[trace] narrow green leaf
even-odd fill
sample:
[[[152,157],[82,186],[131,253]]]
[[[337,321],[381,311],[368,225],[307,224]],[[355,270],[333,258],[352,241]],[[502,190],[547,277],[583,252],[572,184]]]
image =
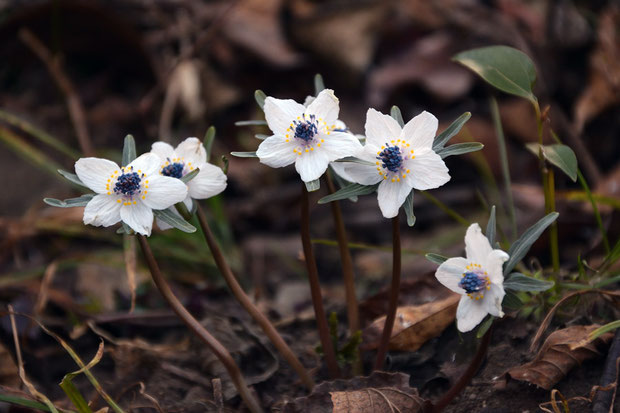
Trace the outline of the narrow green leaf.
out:
[[[130,164],[137,156],[135,141],[132,135],[128,134],[124,139],[124,143],[122,155],[122,166],[126,166]]]
[[[463,154],[478,151],[484,148],[484,146],[482,143],[474,142],[469,142],[465,143],[461,143],[448,146],[436,152],[443,159],[450,156]]]
[[[32,400],[16,396],[13,396],[4,394],[0,394],[0,402],[3,402],[15,405],[22,406],[43,411],[47,412],[51,411],[45,404]]]
[[[523,305],[523,303],[519,297],[516,294],[509,290],[507,290],[503,300],[502,303],[502,307],[504,307],[511,310],[516,310],[520,309]]]
[[[343,188],[351,184],[351,182],[347,181],[340,176],[340,175],[333,169],[330,163],[329,170],[338,188],[339,189]],[[357,196],[352,196],[348,198],[351,202],[357,202],[358,198]]]
[[[323,78],[321,74],[316,74],[314,77],[315,96],[318,96],[319,93],[325,89],[325,86]]]
[[[196,231],[195,227],[186,221],[180,216],[169,209],[163,210],[154,210],[153,212],[155,217],[160,219],[166,223],[184,232],[188,233],[192,233]]]
[[[24,160],[46,172],[55,175],[55,171],[60,167],[54,160],[49,157],[47,153],[30,144],[20,136],[13,132],[10,128],[0,124],[0,142],[7,146]]]
[[[227,175],[229,166],[229,161],[227,157],[223,155],[222,154],[221,160],[223,164],[222,170],[225,175]]]
[[[374,163],[369,161],[363,160],[359,158],[351,156],[346,157],[342,158],[336,160],[335,162],[350,162],[368,166],[375,166],[375,164]]]
[[[443,256],[443,255],[432,253],[428,253],[424,255],[426,259],[436,264],[440,265],[449,259],[448,258],[448,257]]]
[[[489,315],[480,325],[476,333],[476,338],[480,339],[485,335],[491,326],[495,318],[494,317]]]
[[[323,204],[338,200],[345,199],[349,198],[353,196],[366,195],[374,192],[377,188],[379,184],[373,185],[363,185],[354,183],[347,186],[325,197],[321,198],[318,202],[319,204]]]
[[[231,155],[236,157],[247,158],[253,158],[257,157],[256,152],[256,151],[252,152],[231,152]]]
[[[527,149],[538,156],[539,152],[539,148],[542,148],[542,152],[545,159],[561,170],[575,183],[577,179],[577,159],[575,154],[571,148],[565,145],[561,144],[544,145],[542,146],[537,143],[531,143],[526,145]]]
[[[208,163],[210,159],[212,154],[212,148],[216,133],[216,130],[214,126],[210,126],[207,130],[205,134],[205,136],[203,140],[203,144],[205,148],[207,156],[207,161]]]
[[[93,413],[83,396],[73,383],[72,379],[90,369],[100,361],[103,355],[103,342],[101,342],[96,354],[88,364],[74,372],[66,374],[60,384],[60,386],[80,413]]]
[[[316,190],[320,189],[320,181],[319,179],[311,181],[305,182],[304,182],[306,186],[307,191],[309,192],[318,191]]]
[[[95,195],[96,194],[86,194],[79,197],[66,199],[64,200],[60,200],[53,198],[44,198],[43,201],[50,206],[64,208],[75,207],[86,206]]]
[[[393,106],[392,106],[390,114],[391,114],[391,117],[395,119],[401,127],[402,128],[405,124],[399,107],[395,105]]]
[[[414,192],[415,191],[411,190],[405,201],[403,205],[407,218],[407,222],[408,226],[412,227],[415,225],[416,219],[413,209],[413,204]]]
[[[267,95],[261,90],[256,90],[254,96],[257,103],[260,108],[262,109],[264,108],[265,100],[267,97]]]
[[[453,59],[476,73],[484,80],[496,88],[510,94],[522,97],[527,99],[534,103],[537,100],[533,93],[532,88],[536,80],[536,71],[532,60],[524,53],[511,47],[505,46],[490,46],[466,51],[460,53],[453,57]]]
[[[592,341],[596,339],[602,335],[606,333],[614,330],[620,328],[620,320],[616,320],[612,322],[611,322],[600,327],[593,331],[589,334],[589,340]]]
[[[199,168],[195,168],[194,170],[187,174],[181,177],[180,180],[186,184],[194,178],[196,177],[196,176],[200,171],[200,169]]]
[[[602,288],[607,286],[608,285],[614,284],[618,282],[620,282],[620,275],[616,275],[616,276],[603,280],[598,283],[594,285],[594,288]]]
[[[246,120],[244,121],[239,121],[235,122],[235,126],[266,126],[267,122],[264,120]]]
[[[56,171],[66,179],[75,184],[81,186],[85,188],[89,188],[83,183],[82,183],[80,179],[74,174],[64,170],[60,169]]]
[[[556,220],[559,215],[556,211],[548,214],[524,232],[519,239],[512,244],[508,252],[510,257],[504,267],[504,275],[509,274],[519,261],[520,261],[525,257],[531,246],[540,236],[548,226]]]
[[[491,209],[490,215],[487,226],[486,231],[486,236],[489,241],[490,246],[495,244],[496,226],[496,207],[494,204]]]
[[[432,149],[436,152],[444,147],[446,143],[460,131],[462,127],[471,117],[471,112],[465,112],[454,121],[443,132],[436,136],[434,140]]]
[[[504,282],[503,285],[505,289],[509,289],[515,291],[521,291],[538,292],[547,290],[553,287],[555,283],[551,281],[546,281],[527,276],[523,274],[515,272],[510,274]]]

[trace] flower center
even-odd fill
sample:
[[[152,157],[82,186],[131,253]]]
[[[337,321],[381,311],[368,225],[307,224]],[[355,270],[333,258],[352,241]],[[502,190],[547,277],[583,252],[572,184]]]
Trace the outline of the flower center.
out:
[[[411,171],[405,167],[404,161],[408,159],[413,159],[415,158],[413,149],[409,149],[410,144],[400,139],[395,140],[391,140],[392,146],[386,142],[377,153],[376,162],[378,173],[385,179],[391,179],[391,182],[400,182],[400,178],[405,178]]]
[[[382,162],[382,167],[387,169],[392,172],[398,172],[402,166],[403,160],[401,151],[398,146],[391,146],[387,145],[389,146],[382,151],[377,158]]]
[[[318,134],[318,130],[317,125],[314,118],[314,114],[310,116],[310,121],[295,121],[293,122],[295,126],[295,130],[294,134],[295,138],[301,139],[306,142],[309,142],[313,140],[314,136]]]
[[[133,171],[131,172],[123,173],[118,177],[113,190],[117,194],[121,194],[127,197],[131,197],[135,194],[140,192],[141,182],[141,178],[139,174]]]
[[[183,176],[183,170],[186,164],[178,162],[176,162],[168,165],[164,167],[161,171],[161,175],[177,178],[182,178]]]
[[[322,118],[317,119],[315,115],[311,114],[309,115],[303,114],[303,115],[292,121],[285,134],[286,142],[288,143],[291,137],[296,138],[299,145],[293,149],[294,153],[300,155],[314,151],[315,147],[320,148],[325,141],[324,139],[318,139],[319,131],[329,136],[331,131],[335,129],[335,125],[328,126]]]
[[[460,288],[464,289],[468,296],[472,299],[478,300],[484,298],[484,291],[490,289],[490,280],[488,275],[479,264],[469,264],[466,268],[466,272],[462,273],[462,278],[458,285]]]

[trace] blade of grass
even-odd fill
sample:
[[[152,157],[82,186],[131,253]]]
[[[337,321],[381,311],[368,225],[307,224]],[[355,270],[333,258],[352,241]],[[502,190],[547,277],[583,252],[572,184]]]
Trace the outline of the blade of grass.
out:
[[[438,199],[426,191],[420,191],[420,193],[435,205],[456,221],[465,226],[469,226],[470,222],[455,211],[446,205]]]
[[[9,129],[0,125],[0,141],[2,142],[24,160],[44,171],[60,179],[65,180],[57,172],[61,167],[54,161],[49,158],[46,154],[25,141],[19,136]]]
[[[60,384],[60,386],[80,413],[92,413],[92,411],[82,395],[71,380],[78,375],[83,373],[87,370],[89,370],[100,361],[103,355],[104,345],[102,340],[99,346],[97,352],[91,361],[84,367],[74,372],[66,374]]]

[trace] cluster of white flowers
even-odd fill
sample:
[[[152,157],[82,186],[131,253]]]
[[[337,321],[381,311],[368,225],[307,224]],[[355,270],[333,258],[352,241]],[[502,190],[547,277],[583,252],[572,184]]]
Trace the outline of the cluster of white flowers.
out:
[[[163,141],[154,143],[151,152],[141,155],[125,167],[120,167],[113,161],[92,157],[79,159],[75,165],[76,174],[83,184],[98,194],[86,205],[83,220],[85,224],[108,227],[122,221],[138,234],[150,236],[153,223],[153,210],[161,210],[171,208],[175,203],[183,202],[191,208],[191,199],[204,199],[218,194],[226,188],[226,177],[220,168],[207,163],[207,155],[203,144],[195,137],[185,139],[176,149]],[[197,168],[199,173],[186,184],[179,179]],[[164,230],[171,227],[158,220],[158,226]]]

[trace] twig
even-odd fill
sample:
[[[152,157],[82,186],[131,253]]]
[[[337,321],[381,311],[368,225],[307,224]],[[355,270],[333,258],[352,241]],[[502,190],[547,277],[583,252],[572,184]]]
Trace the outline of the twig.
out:
[[[398,215],[392,219],[393,251],[393,259],[392,280],[389,295],[389,303],[388,310],[382,334],[381,340],[378,347],[374,370],[381,370],[383,367],[391,336],[397,312],[401,273],[401,250],[400,233],[399,218]]]
[[[251,393],[239,368],[226,348],[199,323],[187,310],[177,298],[172,291],[160,271],[157,263],[145,237],[141,235],[137,235],[139,243],[141,247],[145,257],[154,282],[162,295],[166,300],[170,306],[190,329],[207,345],[225,367],[241,397],[251,412],[256,413],[262,413],[263,411],[255,398]]]
[[[94,152],[90,137],[88,132],[85,113],[79,97],[72,83],[68,77],[64,72],[59,59],[53,55],[39,39],[28,29],[22,28],[19,32],[19,37],[24,44],[29,47],[34,54],[45,64],[51,76],[65,97],[66,102],[71,120],[76,133],[81,150],[85,156],[92,156]]]
[[[615,386],[613,387],[613,391],[600,391],[596,393],[592,408],[592,413],[611,413],[618,387],[618,376],[620,372],[618,370],[618,362],[620,359],[620,329],[617,329],[613,340],[608,352],[603,372],[600,381],[600,386],[603,387],[607,386],[615,381]]]
[[[322,300],[321,288],[318,276],[318,271],[311,241],[310,232],[309,198],[305,183],[302,182],[301,216],[300,219],[302,244],[307,268],[312,300],[320,339],[329,373],[332,379],[340,377],[340,369],[337,363],[335,352],[331,339]]]

